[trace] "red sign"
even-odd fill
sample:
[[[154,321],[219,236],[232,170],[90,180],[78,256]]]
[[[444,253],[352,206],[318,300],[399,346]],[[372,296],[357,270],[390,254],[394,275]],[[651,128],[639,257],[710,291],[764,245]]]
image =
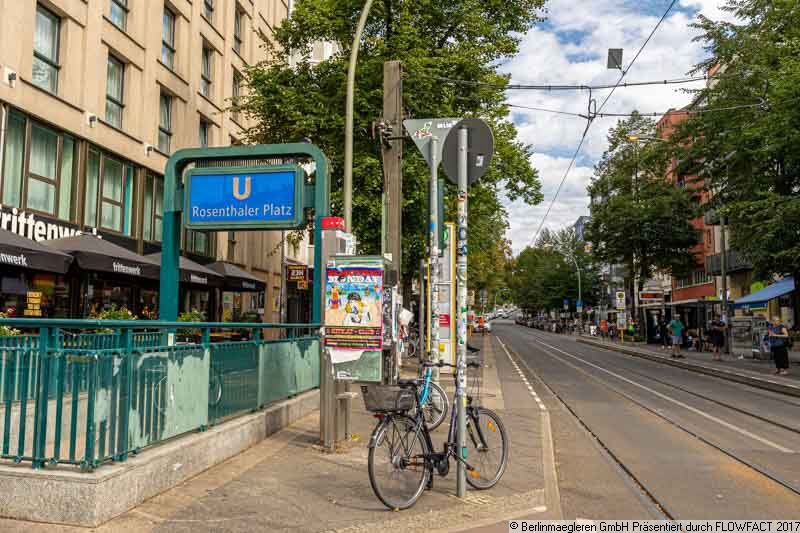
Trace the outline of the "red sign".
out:
[[[448,314],[443,314],[439,316],[439,326],[442,327],[450,327],[450,315]]]
[[[321,229],[326,230],[345,230],[345,223],[343,217],[323,217],[321,220]]]

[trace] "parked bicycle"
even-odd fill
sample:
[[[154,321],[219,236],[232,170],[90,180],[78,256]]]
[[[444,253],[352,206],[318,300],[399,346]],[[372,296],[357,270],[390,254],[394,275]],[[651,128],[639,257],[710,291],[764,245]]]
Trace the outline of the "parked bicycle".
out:
[[[464,464],[467,472],[466,482],[475,489],[484,490],[493,487],[501,478],[506,468],[508,459],[508,440],[504,426],[499,416],[491,410],[473,403],[473,396],[467,395],[465,450],[463,458],[458,452],[456,440],[457,417],[455,408],[451,412],[449,432],[441,452],[435,451],[422,406],[430,392],[432,367],[454,367],[445,363],[423,363],[427,370],[423,379],[399,380],[397,386],[361,386],[367,410],[374,412],[379,421],[372,434],[369,444],[368,466],[370,482],[375,495],[390,509],[406,509],[414,505],[426,488],[432,488],[434,471],[443,477],[449,473],[451,458]],[[469,362],[468,367],[479,368],[481,363]],[[414,417],[408,414],[416,407]]]
[[[429,431],[432,431],[439,427],[445,419],[450,406],[450,402],[445,390],[437,383],[430,380],[428,393],[424,398],[420,398],[420,406],[428,426]],[[420,367],[420,378],[424,379],[427,373],[431,372],[431,369],[423,364]],[[416,411],[412,409],[409,414],[413,417]]]

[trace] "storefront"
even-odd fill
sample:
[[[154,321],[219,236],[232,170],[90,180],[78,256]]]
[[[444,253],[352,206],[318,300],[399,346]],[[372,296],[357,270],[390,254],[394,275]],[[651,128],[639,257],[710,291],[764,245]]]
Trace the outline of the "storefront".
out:
[[[248,322],[263,321],[264,298],[266,287],[266,283],[253,275],[237,266],[227,262],[219,261],[205,266],[225,279],[220,290],[222,294],[219,313],[223,321],[244,321]],[[244,314],[242,300],[247,292],[256,301],[250,305],[250,309],[262,309],[261,314],[257,311]]]
[[[311,286],[313,282],[310,269],[306,265],[294,264],[289,264],[286,268],[286,314],[285,321],[288,323],[310,323],[311,295]]]
[[[180,284],[179,293],[180,303],[178,312],[187,312],[196,310],[202,313],[205,320],[214,321],[219,321],[218,306],[219,297],[218,290],[224,285],[224,278],[219,274],[184,256],[179,257],[179,280]],[[161,253],[144,256],[161,265]]]
[[[63,253],[9,231],[0,229],[0,312],[12,317],[47,318],[61,318],[70,316],[70,287],[66,276],[73,260],[70,255]]]
[[[142,318],[157,318],[158,300],[158,281],[160,277],[160,266],[157,262],[103,239],[86,234],[47,242],[48,246],[72,256],[75,260],[70,272],[73,281],[72,286],[77,288],[72,298],[72,317],[89,317],[108,309],[125,307],[135,315]]]
[[[734,305],[737,316],[744,316],[761,317],[770,320],[775,316],[779,316],[785,324],[794,327],[794,315],[791,296],[795,289],[795,280],[791,275],[781,280],[736,300]]]

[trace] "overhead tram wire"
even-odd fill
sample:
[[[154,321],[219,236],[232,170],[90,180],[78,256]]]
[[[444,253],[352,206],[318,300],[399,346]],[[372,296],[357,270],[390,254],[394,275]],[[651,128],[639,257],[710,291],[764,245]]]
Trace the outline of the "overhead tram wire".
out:
[[[630,82],[611,85],[607,84],[593,85],[583,84],[579,85],[557,84],[538,85],[532,84],[499,84],[469,80],[457,79],[433,75],[424,76],[432,79],[454,85],[490,88],[502,90],[529,90],[552,91],[567,91],[572,90],[581,91],[585,91],[610,89],[649,86],[684,84],[702,81],[706,81],[711,78],[706,75],[702,76],[634,82]]]
[[[521,109],[570,116],[584,119],[626,117],[636,116],[649,117],[660,117],[668,113],[675,114],[701,114],[726,111],[730,111],[758,107],[762,107],[769,104],[761,98],[760,101],[756,103],[714,108],[682,109],[672,109],[661,112],[640,112],[618,113],[598,113],[590,115],[553,109],[534,107],[516,104],[506,104],[506,106],[517,109]],[[781,103],[787,103],[797,98],[785,101]]]
[[[667,8],[648,36],[635,55],[631,62],[626,69],[622,71],[620,78],[604,100],[597,112],[603,111],[602,110],[616,90],[620,85],[658,29],[677,2],[677,0],[672,0]],[[529,246],[535,243],[567,178],[571,170],[574,165],[580,150],[593,123],[592,117],[589,117],[588,123],[579,143],[578,147],[573,156],[550,204],[533,238],[529,243]],[[589,107],[591,111],[592,105],[591,98]]]

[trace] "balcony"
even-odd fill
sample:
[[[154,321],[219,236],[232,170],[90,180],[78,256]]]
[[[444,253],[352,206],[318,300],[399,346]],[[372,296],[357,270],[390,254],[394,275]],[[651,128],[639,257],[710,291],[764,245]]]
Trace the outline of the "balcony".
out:
[[[728,274],[750,270],[754,267],[745,257],[735,250],[727,250],[727,262],[726,267]],[[713,254],[715,255],[706,256],[705,261],[706,270],[709,274],[717,276],[721,274],[721,254]]]

